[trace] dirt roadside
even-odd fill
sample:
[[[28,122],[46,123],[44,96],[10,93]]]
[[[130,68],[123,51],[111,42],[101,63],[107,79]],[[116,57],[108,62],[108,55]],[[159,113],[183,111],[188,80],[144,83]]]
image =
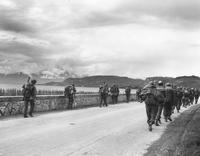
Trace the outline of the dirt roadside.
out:
[[[184,112],[170,124],[167,127],[164,133],[161,137],[160,139],[155,142],[147,149],[147,153],[144,154],[144,156],[200,156],[200,104],[193,106]]]

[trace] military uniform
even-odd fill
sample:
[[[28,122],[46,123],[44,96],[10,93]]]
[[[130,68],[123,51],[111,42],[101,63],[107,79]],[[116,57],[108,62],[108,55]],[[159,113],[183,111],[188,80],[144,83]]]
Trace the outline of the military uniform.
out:
[[[177,97],[178,99],[176,108],[177,110],[177,112],[179,112],[182,104],[182,101],[183,93],[180,87],[179,89],[178,87],[177,92]]]
[[[107,99],[109,91],[108,86],[109,85],[105,84],[99,89],[100,97],[100,107],[105,106],[107,107],[108,106]]]
[[[164,82],[160,81],[159,80],[158,85],[156,89],[157,89],[156,98],[157,96],[158,109],[156,117],[156,123],[157,127],[159,125],[158,122],[161,124],[161,116],[165,100],[166,96],[165,92],[165,88],[163,83]]]
[[[141,94],[141,95],[146,98],[144,98],[147,117],[147,122],[149,127],[149,131],[152,131],[152,126],[155,122],[156,117],[158,110],[158,106],[156,96],[156,88],[154,84],[150,82],[150,84],[146,86],[142,89]]]
[[[110,89],[110,90],[112,101],[113,104],[117,104],[118,102],[119,88],[115,85],[113,85]]]
[[[190,98],[190,104],[192,105],[194,102],[195,95],[194,88],[191,88],[190,91],[189,100]]]
[[[190,102],[189,95],[189,91],[186,89],[184,89],[182,100],[183,106],[184,107],[186,108],[189,104]]]
[[[177,109],[178,101],[178,94],[177,89],[175,86],[173,89],[173,95],[174,93],[173,98],[174,96],[173,100],[172,111],[173,114],[175,110],[176,107]]]
[[[131,91],[131,87],[129,85],[125,90],[126,98],[128,104],[130,100]]]
[[[172,108],[174,101],[174,94],[173,90],[171,86],[171,84],[167,83],[165,89],[166,99],[165,97],[164,109],[163,113],[166,123],[168,120],[172,121],[171,116],[172,112]]]
[[[29,116],[33,117],[33,114],[35,103],[37,91],[35,86],[36,82],[36,80],[32,80],[31,83],[29,83],[23,86],[23,90],[22,90],[24,102],[24,107],[25,105],[24,112],[24,117],[27,118],[28,116],[27,117],[28,105],[30,104]]]
[[[65,89],[65,95],[68,99],[68,109],[73,109],[74,99],[76,91],[75,86],[73,85],[69,85],[71,86],[67,86]]]
[[[198,101],[200,94],[198,89],[195,89],[195,94],[194,92],[195,98],[195,104],[199,103],[198,102]]]

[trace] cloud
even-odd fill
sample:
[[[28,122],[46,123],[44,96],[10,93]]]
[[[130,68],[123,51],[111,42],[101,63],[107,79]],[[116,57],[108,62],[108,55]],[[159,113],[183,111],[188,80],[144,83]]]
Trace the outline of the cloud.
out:
[[[0,1],[0,57],[0,72],[11,72],[22,71],[28,73],[41,73],[48,74],[52,76],[79,75],[95,75],[100,74],[117,75],[121,75],[133,77],[143,77],[155,75],[161,75],[172,76],[186,74],[194,74],[198,71],[195,67],[199,65],[199,56],[198,52],[200,48],[199,38],[200,2],[194,0],[190,1],[184,0],[168,0],[164,4],[162,0],[128,0],[124,1],[120,0],[72,0],[61,0],[57,1],[53,0],[6,0]],[[192,60],[189,64],[187,60]]]

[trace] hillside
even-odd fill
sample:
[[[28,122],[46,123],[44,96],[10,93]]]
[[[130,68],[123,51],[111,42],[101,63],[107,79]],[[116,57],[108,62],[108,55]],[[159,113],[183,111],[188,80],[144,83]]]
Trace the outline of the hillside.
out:
[[[93,87],[98,87],[105,82],[110,85],[115,84],[113,83],[119,84],[117,85],[121,88],[127,87],[125,86],[131,85],[133,89],[134,88],[142,87],[144,83],[144,80],[140,79],[134,79],[126,77],[112,76],[88,76],[90,77],[76,78],[69,78],[65,80],[62,82],[52,82],[44,84],[46,85],[60,85],[64,86],[69,85],[73,83],[77,85],[76,86]]]
[[[198,88],[200,88],[200,77],[198,77],[193,75],[191,76],[182,76],[174,78],[170,77],[150,77],[145,80],[146,82],[149,81],[155,80],[157,81],[161,80],[165,83],[168,82],[172,83],[176,85],[187,87]]]

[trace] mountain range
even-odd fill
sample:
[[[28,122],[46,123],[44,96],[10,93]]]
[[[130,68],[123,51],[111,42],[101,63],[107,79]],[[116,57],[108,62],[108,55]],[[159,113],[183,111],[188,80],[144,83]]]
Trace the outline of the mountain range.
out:
[[[200,77],[192,75],[193,76],[182,76],[174,78],[172,77],[149,77],[144,80],[142,79],[135,79],[127,77],[114,76],[100,75],[94,76],[90,76],[79,78],[67,78],[63,79],[59,78],[49,78],[48,76],[40,74],[31,74],[31,78],[32,77],[37,80],[38,84],[44,85],[57,86],[65,86],[69,85],[73,83],[77,86],[82,87],[98,87],[105,82],[110,85],[114,84],[114,83],[118,85],[121,89],[129,85],[133,88],[141,88],[150,81],[154,81],[155,80],[157,81],[162,80],[164,83],[169,82],[178,85],[195,88],[200,88]],[[19,73],[7,74],[0,74],[0,84],[23,84],[26,82],[29,75],[21,72],[17,72]]]

